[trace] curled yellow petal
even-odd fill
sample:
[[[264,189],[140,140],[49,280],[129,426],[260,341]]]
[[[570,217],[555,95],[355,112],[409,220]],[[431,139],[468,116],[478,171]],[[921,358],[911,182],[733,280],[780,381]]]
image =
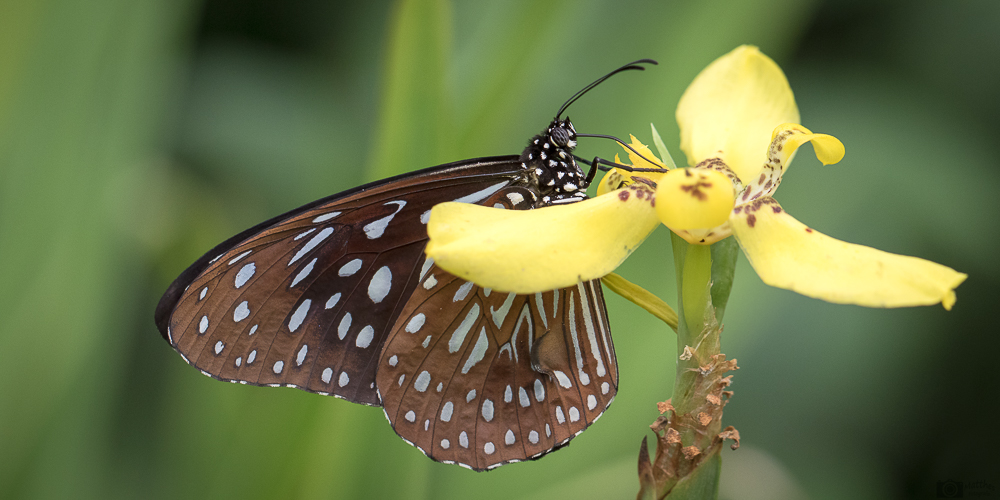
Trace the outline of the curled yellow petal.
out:
[[[835,164],[842,160],[845,154],[845,148],[842,142],[835,137],[825,134],[815,134],[801,125],[792,123],[787,123],[777,126],[772,133],[772,141],[769,150],[769,157],[780,162],[787,167],[791,156],[803,143],[812,142],[817,158],[825,165]]]
[[[949,310],[955,299],[954,290],[968,276],[942,265],[914,257],[893,254],[868,247],[840,241],[813,230],[789,215],[769,196],[735,209],[730,221],[734,234],[756,272],[766,284],[831,302],[853,304],[870,307],[898,307],[940,304]]]
[[[599,278],[613,271],[659,224],[652,205],[653,191],[641,182],[616,192],[580,202],[524,211],[504,210],[460,203],[443,203],[433,207],[428,225],[429,242],[425,251],[442,268],[455,275],[485,287],[522,294],[533,293],[571,286],[579,282]]]
[[[826,134],[815,134],[800,124],[786,123],[775,128],[772,134],[772,140],[768,149],[768,161],[764,165],[757,177],[747,180],[745,187],[738,200],[741,204],[761,197],[773,195],[780,184],[794,154],[801,145],[811,141],[817,157],[824,165],[836,164],[845,156],[845,146],[836,138]]]
[[[713,62],[698,75],[685,92],[679,103],[676,114],[681,134],[681,148],[686,153],[690,166],[709,158],[720,157],[745,182],[755,178],[765,161],[767,150],[774,127],[783,123],[799,123],[799,113],[786,77],[776,63],[752,46],[741,46]]]
[[[731,181],[721,172],[708,169],[681,168],[672,170],[663,175],[658,181],[656,211],[662,222],[671,229],[682,230],[704,228],[713,228],[726,222],[734,205],[734,193]]]

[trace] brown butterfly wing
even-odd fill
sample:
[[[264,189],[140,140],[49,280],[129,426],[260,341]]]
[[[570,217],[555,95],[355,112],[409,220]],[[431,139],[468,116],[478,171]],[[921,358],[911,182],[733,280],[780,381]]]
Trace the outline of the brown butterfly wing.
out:
[[[432,206],[447,201],[494,203],[512,193],[530,202],[532,194],[524,188],[524,172],[514,156],[461,162],[378,182],[321,200],[273,219],[239,234],[202,257],[171,285],[157,309],[157,323],[165,337],[187,361],[207,375],[224,380],[257,385],[291,386],[371,405],[380,404],[374,381],[382,344],[415,286],[414,274],[419,272],[427,239],[425,224]]]
[[[461,280],[435,266],[428,266],[391,332],[382,353],[376,378],[386,415],[399,435],[435,460],[481,470],[516,461],[537,458],[560,447],[593,423],[610,404],[617,390],[617,367],[599,282],[595,280],[564,289],[531,295],[520,295],[491,291]]]

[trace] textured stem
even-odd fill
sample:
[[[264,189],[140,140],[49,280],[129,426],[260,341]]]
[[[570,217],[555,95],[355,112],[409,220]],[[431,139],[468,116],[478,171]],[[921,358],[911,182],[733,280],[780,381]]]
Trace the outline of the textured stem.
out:
[[[723,431],[721,424],[722,410],[732,393],[726,390],[732,377],[723,374],[737,368],[735,360],[727,360],[720,350],[721,320],[731,287],[736,255],[736,244],[731,237],[710,246],[689,244],[677,235],[671,235],[678,287],[677,371],[672,399],[659,405],[662,416],[651,426],[658,436],[655,458],[651,462],[644,443],[639,461],[640,485],[639,498],[716,498],[721,467],[721,444],[727,438],[738,440],[738,434],[732,427]]]

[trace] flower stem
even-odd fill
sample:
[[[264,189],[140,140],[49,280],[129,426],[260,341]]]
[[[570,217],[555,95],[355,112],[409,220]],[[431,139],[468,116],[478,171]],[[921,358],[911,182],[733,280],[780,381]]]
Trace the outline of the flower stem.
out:
[[[723,374],[737,368],[734,360],[727,360],[721,352],[721,320],[732,284],[737,248],[734,239],[728,238],[710,246],[690,244],[672,233],[672,242],[678,287],[677,370],[672,398],[660,406],[662,415],[651,427],[658,435],[655,461],[650,461],[645,441],[640,451],[640,498],[716,498],[721,467],[721,445],[724,438],[738,439],[738,433],[731,427],[722,432],[722,410],[732,393],[726,390],[732,377]]]

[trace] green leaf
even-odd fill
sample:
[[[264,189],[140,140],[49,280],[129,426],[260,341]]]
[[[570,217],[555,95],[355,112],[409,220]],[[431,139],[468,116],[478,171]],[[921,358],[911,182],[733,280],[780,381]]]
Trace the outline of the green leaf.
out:
[[[716,320],[721,323],[732,287],[739,247],[734,237],[729,237],[711,245],[712,266],[711,271],[711,293],[712,303],[715,309]]]
[[[372,142],[372,152],[368,173],[371,179],[383,178],[451,160],[448,136],[451,131],[451,117],[446,79],[450,58],[451,11],[450,3],[442,0],[421,1],[408,0],[399,2],[395,7],[390,21],[387,63],[384,72],[378,130]]]
[[[676,168],[676,164],[673,159],[668,149],[659,134],[654,124],[650,123],[653,140],[662,161],[668,169],[672,169]]]

